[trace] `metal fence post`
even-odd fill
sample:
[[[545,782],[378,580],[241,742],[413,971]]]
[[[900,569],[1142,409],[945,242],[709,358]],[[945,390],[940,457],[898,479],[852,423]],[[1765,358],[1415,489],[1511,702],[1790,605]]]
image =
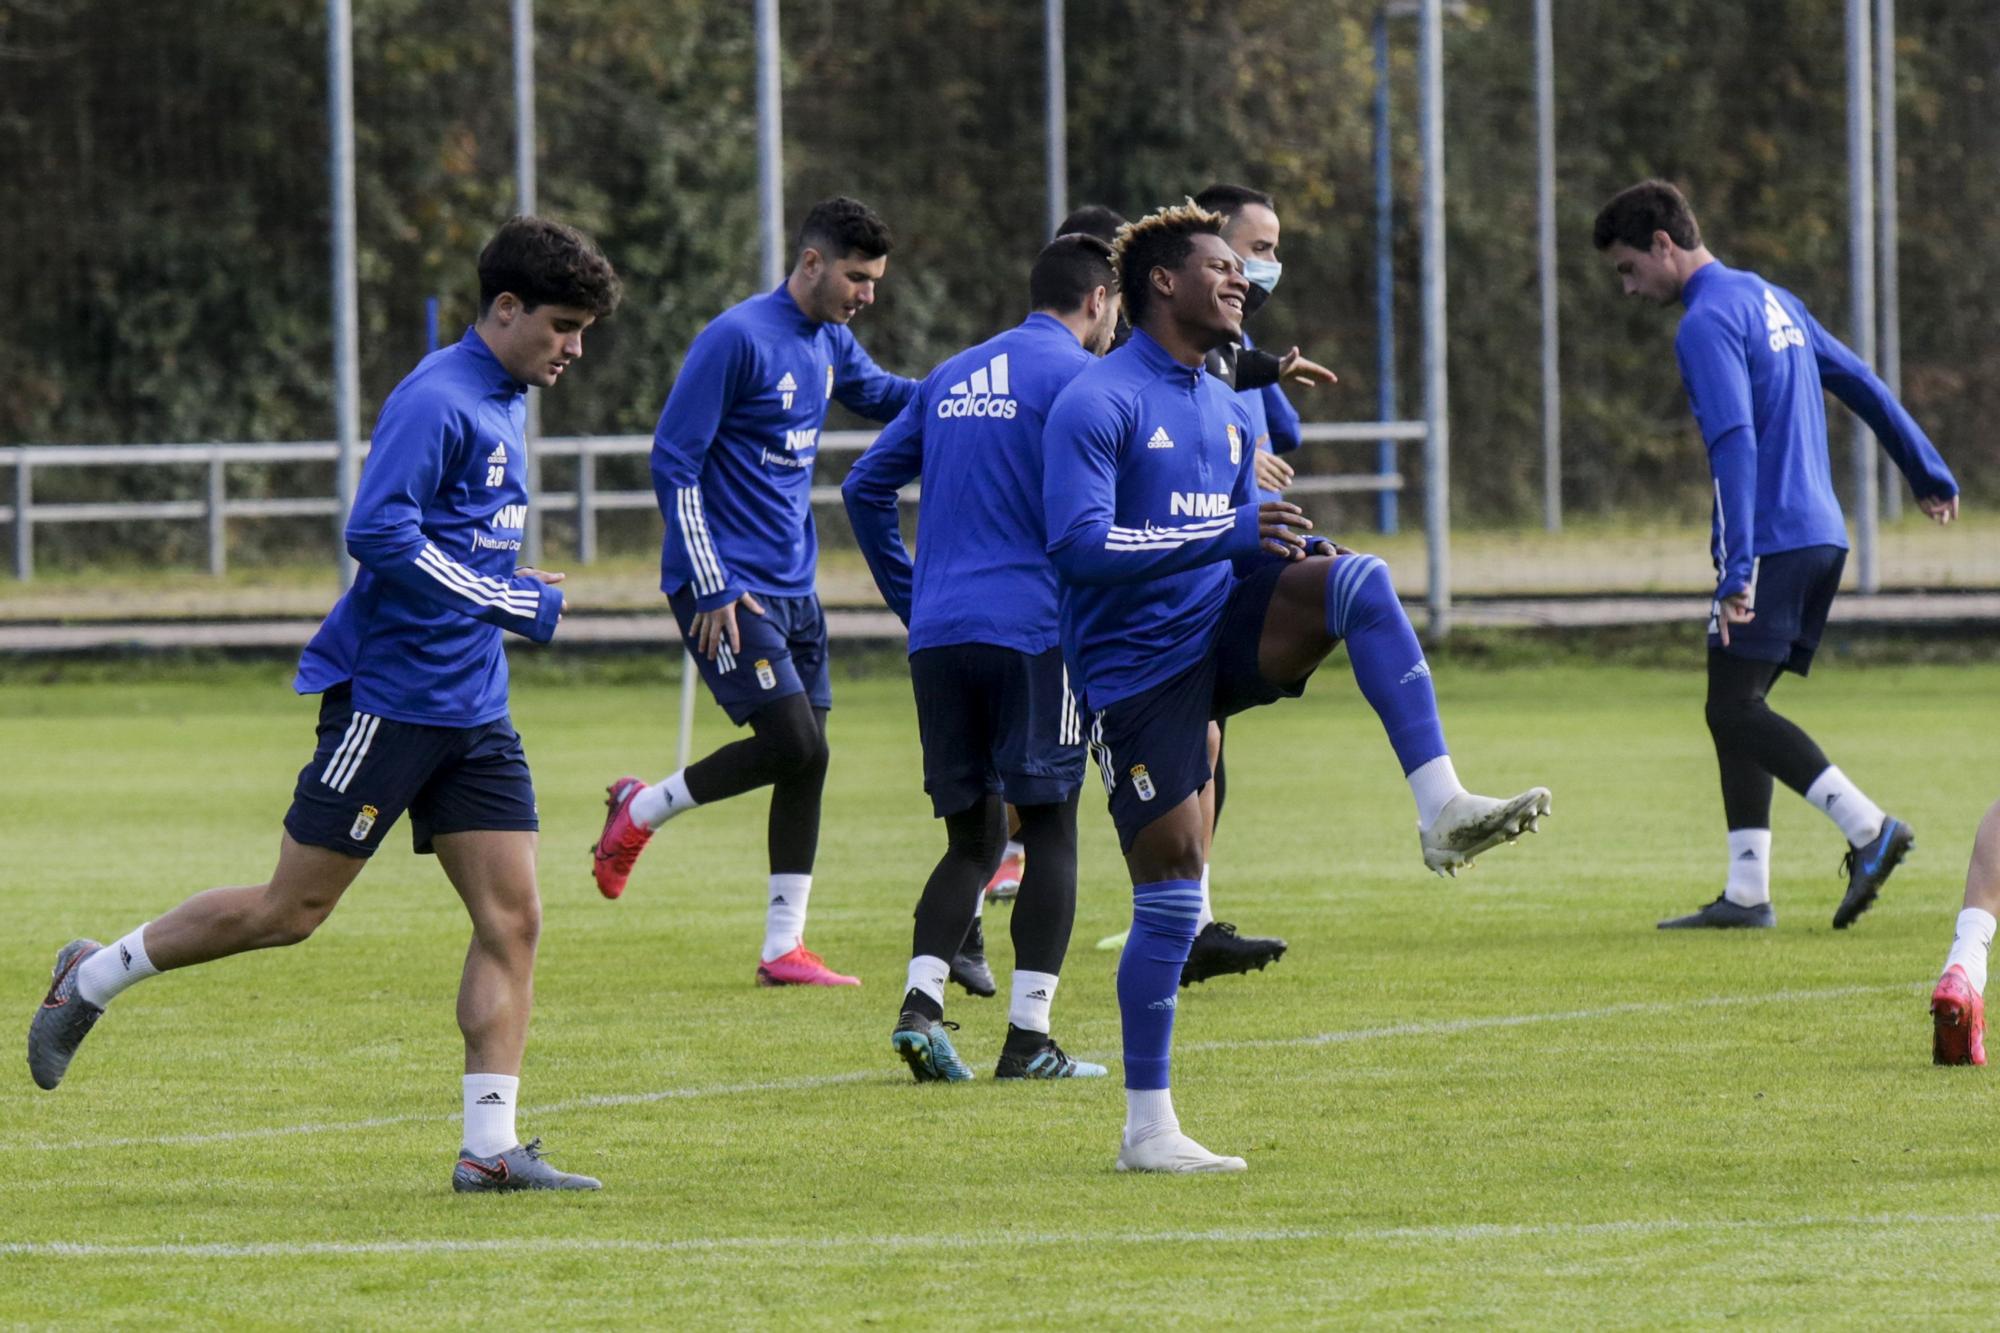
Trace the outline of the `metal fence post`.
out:
[[[225,507],[226,471],[220,444],[212,447],[207,465],[206,516],[209,574],[214,577],[221,577],[226,571],[227,549],[226,511]]]
[[[33,454],[29,449],[23,448],[17,452],[14,485],[14,565],[16,579],[22,582],[29,581],[33,575],[32,486]]]
[[[1535,13],[1539,281],[1542,325],[1541,334],[1544,521],[1545,531],[1558,532],[1562,525],[1561,402],[1559,364],[1557,241],[1555,202],[1555,134],[1552,0],[1536,0]]]
[[[1846,0],[1847,87],[1847,141],[1849,176],[1850,339],[1855,354],[1867,365],[1875,362],[1875,257],[1873,160],[1871,149],[1873,79],[1870,70],[1871,25],[1865,0]],[[1853,501],[1857,582],[1861,592],[1872,593],[1879,588],[1879,568],[1876,442],[1870,428],[1854,416],[1852,469],[1855,489]]]
[[[1429,636],[1435,641],[1446,637],[1450,631],[1448,383],[1446,337],[1446,285],[1444,121],[1442,62],[1443,11],[1440,0],[1423,0],[1420,11],[1420,108],[1423,176],[1422,195],[1422,307],[1426,482],[1425,519],[1428,572],[1427,604]]]
[[[360,421],[358,370],[358,291],[352,65],[352,29],[350,0],[328,0],[328,33],[330,150],[329,174],[332,252],[334,397],[338,452],[336,490],[340,503],[334,524],[335,559],[342,588],[352,586],[357,568],[345,551],[344,530],[358,485]]]
[[[1375,85],[1373,101],[1373,134],[1376,272],[1375,277],[1378,395],[1378,418],[1384,421],[1395,420],[1397,399],[1393,251],[1393,190],[1390,125],[1390,73],[1387,10],[1377,9],[1373,33]],[[1398,531],[1398,496],[1387,489],[1376,493],[1377,531],[1391,535]],[[1399,470],[1396,441],[1382,438],[1376,445],[1376,471],[1386,477]]]
[[[1895,30],[1895,0],[1875,0],[1876,79],[1878,230],[1877,242],[1880,254],[1879,322],[1880,332],[1878,373],[1894,394],[1902,392],[1900,368],[1899,227]],[[1885,452],[1881,464],[1881,513],[1892,521],[1901,516],[1903,479]]]
[[[1052,237],[1068,213],[1066,133],[1066,78],[1064,24],[1064,0],[1045,0],[1044,13],[1045,75],[1045,156],[1047,207],[1049,216],[1048,231]]]

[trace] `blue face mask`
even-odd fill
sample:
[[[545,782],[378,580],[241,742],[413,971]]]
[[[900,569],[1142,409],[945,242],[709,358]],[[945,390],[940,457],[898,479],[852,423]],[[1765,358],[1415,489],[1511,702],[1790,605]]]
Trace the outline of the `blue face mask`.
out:
[[[1247,258],[1242,261],[1244,276],[1252,284],[1268,294],[1272,292],[1278,284],[1282,271],[1282,263],[1278,261],[1258,258]]]

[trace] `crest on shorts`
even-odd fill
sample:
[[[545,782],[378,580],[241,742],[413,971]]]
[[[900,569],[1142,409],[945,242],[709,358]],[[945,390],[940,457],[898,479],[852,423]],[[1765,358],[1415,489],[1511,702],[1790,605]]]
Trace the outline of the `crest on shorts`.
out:
[[[1241,438],[1238,429],[1235,424],[1229,423],[1225,425],[1229,449],[1229,460],[1232,467],[1240,465],[1242,454]]]
[[[356,841],[366,841],[379,815],[377,807],[365,803],[360,809],[349,831],[350,838]]]
[[[769,659],[758,659],[754,664],[754,668],[760,687],[767,691],[773,689],[777,683],[774,671]]]
[[[1146,767],[1142,764],[1133,766],[1129,771],[1136,793],[1142,801],[1153,801],[1158,794]]]

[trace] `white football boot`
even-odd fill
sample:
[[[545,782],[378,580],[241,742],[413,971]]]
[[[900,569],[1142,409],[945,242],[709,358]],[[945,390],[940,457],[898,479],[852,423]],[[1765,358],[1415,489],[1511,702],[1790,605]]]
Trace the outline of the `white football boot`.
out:
[[[1503,842],[1515,842],[1523,833],[1537,831],[1540,818],[1551,813],[1551,794],[1547,788],[1536,787],[1504,800],[1462,792],[1447,804],[1429,830],[1420,832],[1420,842],[1425,865],[1435,873],[1455,875],[1457,869],[1470,865],[1476,856]]]
[[[1122,1142],[1115,1169],[1122,1172],[1129,1171],[1184,1174],[1194,1173],[1244,1172],[1248,1164],[1240,1157],[1215,1155],[1177,1129],[1148,1136],[1135,1143]]]

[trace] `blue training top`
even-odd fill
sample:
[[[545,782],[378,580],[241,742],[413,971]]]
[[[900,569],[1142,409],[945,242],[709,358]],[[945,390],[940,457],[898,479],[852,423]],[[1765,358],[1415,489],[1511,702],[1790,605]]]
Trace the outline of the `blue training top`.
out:
[[[1169,679],[1200,661],[1218,624],[1235,573],[1277,558],[1259,545],[1249,417],[1239,396],[1201,368],[1182,365],[1141,330],[1128,343],[1082,371],[1057,398],[1044,433],[1043,499],[1049,547],[1061,587],[1061,633],[1072,682],[1090,710],[1099,710]]]
[[[802,597],[815,589],[817,538],[810,506],[811,477],[828,400],[837,399],[856,413],[883,422],[895,416],[915,392],[915,381],[885,373],[865,352],[845,325],[810,321],[783,286],[739,303],[708,323],[692,344],[657,425],[650,472],[665,523],[661,588],[669,594],[693,583],[698,610],[709,611],[733,602],[745,592]]]
[[[1073,333],[1051,314],[1035,313],[1020,325],[943,362],[922,383],[913,399],[854,465],[842,487],[850,522],[885,600],[909,628],[909,651],[965,643],[992,644],[1039,656],[1058,643],[1056,580],[1046,550],[1042,509],[1042,429],[1058,393],[1093,359]],[[922,492],[914,565],[902,539],[897,506],[898,489],[921,474]]]
[[[524,426],[526,387],[507,372],[473,328],[457,343],[430,354],[397,386],[383,405],[344,534],[348,551],[361,564],[354,585],[338,600],[302,654],[294,686],[300,694],[319,693],[351,680],[355,709],[392,720],[432,726],[469,727],[500,719],[508,712],[508,669],[500,632],[504,628],[545,643],[553,636],[564,600],[561,590],[515,572],[527,515]]]
[[[1718,573],[1717,598],[1729,597],[1750,587],[1755,557],[1819,545],[1848,546],[1843,517],[1832,486],[1822,388],[1828,389],[1870,426],[1920,498],[1946,498],[1958,494],[1957,482],[1923,431],[1868,366],[1821,327],[1795,295],[1751,273],[1712,262],[1695,271],[1684,287],[1685,312],[1674,345],[1684,385],[1707,446],[1715,488],[1712,552]]]

